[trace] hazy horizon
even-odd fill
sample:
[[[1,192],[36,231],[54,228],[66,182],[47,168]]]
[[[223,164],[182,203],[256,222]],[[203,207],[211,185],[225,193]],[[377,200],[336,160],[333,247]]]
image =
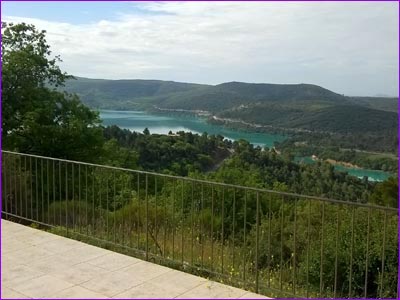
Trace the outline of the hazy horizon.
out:
[[[261,2],[240,3],[234,2],[86,2],[2,2],[2,20],[8,22],[23,22],[35,24],[37,28],[47,30],[47,39],[54,54],[59,54],[63,60],[61,64],[62,69],[78,77],[109,79],[147,79],[197,83],[213,85],[233,81],[253,83],[294,84],[304,83],[317,85],[338,93],[350,96],[398,96],[398,2],[343,3]]]
[[[78,76],[70,74],[76,78],[81,78],[93,80],[111,80],[116,81],[139,80],[156,81],[175,82],[193,84],[216,86],[221,84],[235,82],[239,83],[256,84],[263,84],[286,85],[298,85],[302,84],[313,85],[317,84],[304,82],[298,83],[282,83],[260,82],[253,82],[237,81],[235,80],[231,81],[227,81],[214,84],[203,83],[197,82],[181,81],[164,79],[150,78],[99,78],[101,77],[95,78]],[[388,95],[384,94],[368,95],[348,95],[344,94],[345,96],[354,97],[375,97],[394,98],[398,98],[398,95]],[[329,90],[336,93],[341,94],[334,90]],[[326,89],[328,88],[321,86],[319,86]]]

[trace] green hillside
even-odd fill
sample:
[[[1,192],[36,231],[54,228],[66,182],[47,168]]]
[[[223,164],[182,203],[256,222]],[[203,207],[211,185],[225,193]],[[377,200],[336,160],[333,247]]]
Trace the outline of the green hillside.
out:
[[[243,104],[262,102],[286,102],[307,101],[308,105],[315,101],[341,102],[346,101],[345,97],[318,86],[309,84],[258,84],[235,82],[224,83],[215,86],[155,80],[110,80],[79,78],[75,80],[68,80],[65,87],[66,91],[78,94],[84,103],[92,107],[105,108],[116,108],[123,103],[127,106],[135,107],[138,103],[145,104],[157,104],[160,108],[181,109],[199,109],[217,112]]]
[[[303,100],[302,104],[292,105],[272,104],[268,103],[255,105],[244,108],[225,111],[218,115],[224,118],[239,119],[254,123],[279,127],[304,129],[313,131],[347,133],[363,133],[366,131],[378,133],[387,130],[392,130],[396,129],[397,113],[377,110],[365,107],[346,104],[334,105],[330,105],[319,102],[319,104],[308,105]]]
[[[344,97],[315,85],[305,84],[257,84],[234,82],[230,82],[201,89],[193,90],[167,95],[160,104],[161,107],[169,108],[198,109],[210,111],[216,113],[242,105],[260,103],[281,102],[294,104],[299,101],[306,101],[306,105],[311,105],[314,101],[333,102],[341,103],[346,100]]]
[[[372,108],[381,110],[394,112],[398,113],[398,98],[390,97],[350,97],[349,100],[353,103],[357,105],[360,105]]]
[[[152,80],[104,80],[81,78],[74,80],[68,80],[65,87],[66,91],[78,94],[83,103],[93,108],[126,110],[133,109],[153,110],[162,109],[170,109],[201,110],[208,111],[220,118],[227,118],[239,120],[245,122],[295,130],[300,129],[313,131],[346,134],[393,135],[394,140],[397,135],[397,99],[393,98],[353,97],[346,97],[316,85],[308,84],[260,84],[236,82],[223,83],[216,86],[168,81]]]
[[[190,90],[196,90],[202,87],[202,85],[169,81],[151,80],[114,80],[92,79],[77,77],[76,80],[68,80],[65,84],[64,89],[71,93],[76,93],[80,98],[83,103],[93,108],[126,109],[133,108],[139,102],[146,102],[147,98],[155,98],[159,96],[165,96],[173,93],[182,92]]]

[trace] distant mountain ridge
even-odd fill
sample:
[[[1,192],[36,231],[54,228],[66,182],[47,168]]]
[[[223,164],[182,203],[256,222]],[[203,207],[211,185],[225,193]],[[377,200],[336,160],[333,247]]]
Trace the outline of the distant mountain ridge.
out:
[[[314,131],[323,131],[344,133],[351,132],[364,132],[380,133],[384,130],[390,134],[397,131],[397,99],[382,97],[348,97],[313,84],[280,84],[229,82],[216,85],[211,85],[155,80],[112,80],[79,78],[75,80],[68,80],[64,89],[69,92],[78,94],[83,103],[93,108],[100,109],[132,110],[136,109],[151,110],[155,108],[174,110],[198,110],[207,111],[223,119],[229,118],[254,123],[271,126],[276,125],[282,128],[299,128]]]

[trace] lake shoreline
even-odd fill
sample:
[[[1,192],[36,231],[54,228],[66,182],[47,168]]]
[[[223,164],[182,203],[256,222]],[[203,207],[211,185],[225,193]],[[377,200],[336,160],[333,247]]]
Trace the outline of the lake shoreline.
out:
[[[279,134],[270,134],[262,132],[253,132],[239,130],[229,129],[222,125],[209,124],[204,116],[196,116],[188,117],[187,111],[184,113],[185,117],[174,116],[163,113],[159,114],[153,113],[146,111],[127,111],[105,110],[99,110],[101,118],[105,126],[112,125],[116,125],[123,128],[141,133],[145,127],[149,129],[151,133],[160,134],[167,134],[170,130],[175,133],[178,131],[189,131],[196,134],[201,134],[205,132],[212,135],[221,135],[228,139],[233,140],[245,139],[255,146],[267,147],[272,149],[275,142],[284,140],[286,137]],[[366,175],[373,180],[378,181],[384,180],[393,175],[383,171],[365,169],[345,163],[341,163],[331,160],[336,163],[335,167],[342,168],[344,172],[353,173],[352,175],[361,178]]]
[[[333,165],[338,165],[350,168],[359,169],[363,169],[359,166],[348,162],[333,160],[335,159],[326,159],[325,161]]]

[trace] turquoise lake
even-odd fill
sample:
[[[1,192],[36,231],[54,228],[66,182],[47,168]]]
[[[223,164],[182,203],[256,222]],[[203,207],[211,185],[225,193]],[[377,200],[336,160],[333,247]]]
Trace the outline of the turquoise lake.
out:
[[[337,170],[347,172],[351,175],[359,178],[363,178],[364,176],[368,176],[369,181],[383,181],[389,178],[392,174],[383,171],[377,170],[366,169],[358,168],[352,168],[339,165],[335,165],[334,168]],[[312,164],[316,162],[310,157],[295,157],[295,161],[299,163]]]
[[[219,134],[230,140],[247,139],[251,144],[262,146],[273,147],[275,141],[281,141],[286,138],[281,135],[262,133],[255,133],[243,131],[224,128],[224,126],[208,124],[204,118],[189,116],[167,115],[150,114],[146,112],[138,111],[124,111],[100,110],[100,116],[105,126],[116,125],[122,128],[128,129],[132,131],[141,132],[147,127],[151,133],[162,134],[167,134],[170,130],[175,133],[178,131],[189,131],[200,134],[206,132],[209,134]],[[335,169],[348,172],[351,175],[361,178],[367,175],[370,181],[382,181],[390,177],[392,174],[383,171],[351,168],[337,165]],[[298,158],[294,161],[302,160],[305,163],[313,163],[312,158]]]
[[[174,134],[178,131],[189,131],[200,134],[206,132],[209,134],[219,134],[231,140],[245,139],[255,145],[271,147],[273,146],[275,141],[281,141],[285,139],[285,136],[262,133],[252,133],[243,131],[227,129],[222,126],[216,125],[208,124],[205,119],[191,116],[165,115],[151,114],[140,111],[121,111],[101,110],[100,115],[104,125],[116,125],[122,128],[128,129],[132,131],[141,132],[147,127],[151,133],[162,134],[167,134],[171,130]]]

